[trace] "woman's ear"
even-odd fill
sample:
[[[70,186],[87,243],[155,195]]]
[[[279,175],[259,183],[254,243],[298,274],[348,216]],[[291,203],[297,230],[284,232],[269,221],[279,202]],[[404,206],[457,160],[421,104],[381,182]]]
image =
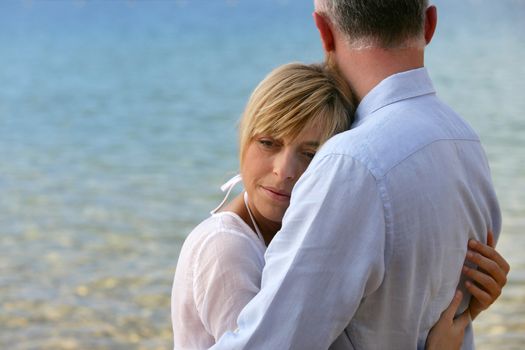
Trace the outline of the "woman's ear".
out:
[[[437,24],[437,9],[433,4],[426,9],[425,18],[425,26],[424,31],[425,41],[427,45],[429,44],[434,34]]]
[[[334,34],[330,25],[330,22],[321,14],[317,12],[314,12],[313,15],[316,26],[319,31],[322,43],[324,49],[327,54],[335,50],[335,45]]]

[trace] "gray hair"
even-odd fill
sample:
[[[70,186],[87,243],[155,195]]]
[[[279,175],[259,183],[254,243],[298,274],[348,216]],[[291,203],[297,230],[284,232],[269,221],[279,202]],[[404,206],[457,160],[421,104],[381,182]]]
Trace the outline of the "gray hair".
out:
[[[316,11],[323,15],[347,38],[350,45],[354,48],[372,47],[393,48],[424,45],[424,35],[425,12],[428,6],[428,0],[315,0]]]

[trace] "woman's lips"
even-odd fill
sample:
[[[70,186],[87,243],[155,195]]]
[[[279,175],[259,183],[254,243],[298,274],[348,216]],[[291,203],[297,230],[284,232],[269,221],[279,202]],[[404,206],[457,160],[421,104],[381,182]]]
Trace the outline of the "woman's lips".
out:
[[[279,201],[286,202],[290,201],[290,195],[288,192],[271,187],[263,186],[261,186],[261,187],[269,197]]]

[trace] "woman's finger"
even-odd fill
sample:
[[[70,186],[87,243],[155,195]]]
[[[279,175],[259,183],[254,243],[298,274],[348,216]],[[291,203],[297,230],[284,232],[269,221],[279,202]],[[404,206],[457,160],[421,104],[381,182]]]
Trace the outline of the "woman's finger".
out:
[[[495,241],[494,236],[492,231],[488,231],[487,240],[487,245],[491,247],[491,248],[495,248]]]
[[[493,297],[488,293],[471,282],[466,280],[465,284],[466,288],[478,302],[481,306],[482,304],[482,309],[485,309],[489,307],[497,298],[498,297]]]
[[[485,273],[469,267],[465,266],[463,268],[463,273],[468,277],[478,284],[478,286],[491,295],[495,300],[501,293],[502,287],[492,277]]]
[[[454,319],[454,317],[461,303],[463,295],[461,291],[457,290],[449,306],[443,312],[441,316],[441,318],[448,319],[451,323]]]
[[[468,309],[467,309],[459,316],[454,319],[453,323],[454,327],[462,332],[464,332],[465,329],[471,321],[470,313]]]
[[[506,284],[507,280],[507,276],[502,267],[492,260],[483,256],[480,254],[469,250],[467,253],[467,260],[473,263],[478,266],[478,270],[484,272],[494,280],[502,287]]]
[[[468,247],[473,250],[497,264],[503,271],[505,275],[509,273],[510,267],[507,261],[492,247],[479,242],[475,240],[469,240]]]

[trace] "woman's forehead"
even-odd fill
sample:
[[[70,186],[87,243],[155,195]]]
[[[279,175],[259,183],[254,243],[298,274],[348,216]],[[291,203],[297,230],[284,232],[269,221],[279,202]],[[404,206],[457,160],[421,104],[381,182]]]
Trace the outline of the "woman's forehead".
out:
[[[324,137],[323,129],[315,126],[316,125],[307,125],[298,131],[292,132],[277,132],[270,130],[259,132],[254,134],[252,138],[263,137],[269,137],[273,139],[281,142],[287,144],[295,143],[296,144],[306,144],[314,146],[318,146],[322,141],[323,135]]]

